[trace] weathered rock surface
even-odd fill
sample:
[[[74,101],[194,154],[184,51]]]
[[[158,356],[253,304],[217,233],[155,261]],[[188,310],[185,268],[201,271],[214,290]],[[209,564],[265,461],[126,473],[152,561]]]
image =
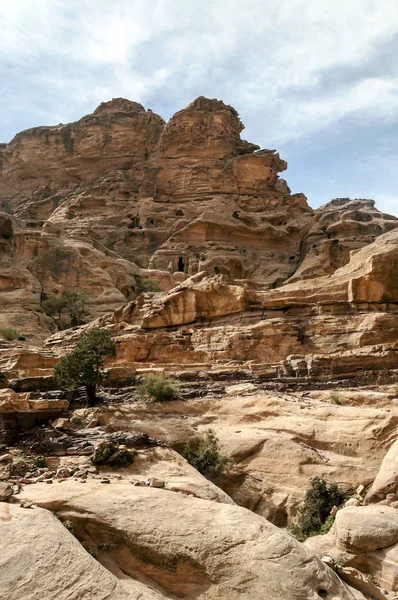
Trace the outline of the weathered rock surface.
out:
[[[387,506],[375,505],[370,506],[348,507],[337,512],[334,531],[337,538],[338,544],[351,553],[365,553],[395,545],[398,541],[398,513],[397,509]]]
[[[116,577],[105,568],[85,550],[71,533],[49,512],[40,508],[21,509],[19,505],[0,504],[0,534],[1,542],[0,565],[0,600],[38,600],[43,598],[65,600],[140,600],[153,600],[164,597],[143,584],[126,577]]]
[[[96,409],[98,422],[113,429],[141,431],[181,449],[188,439],[193,439],[210,427],[215,431],[221,443],[223,453],[232,459],[232,466],[228,476],[218,483],[238,504],[246,507],[282,526],[294,516],[312,477],[316,475],[341,485],[352,492],[361,484],[369,485],[376,476],[385,453],[398,426],[398,410],[388,406],[379,408],[373,397],[374,406],[348,406],[350,392],[345,390],[344,405],[333,404],[334,391],[323,391],[309,395],[275,392],[257,392],[250,395],[228,395],[223,398],[197,398],[191,401],[149,404],[133,403]],[[352,390],[354,397],[358,396],[358,390]]]
[[[56,418],[63,414],[69,405],[69,401],[62,399],[38,399],[32,398],[30,392],[24,393],[18,393],[11,389],[0,389],[0,442],[12,442],[14,434],[18,431],[22,431],[47,422],[48,420]]]
[[[155,405],[131,404],[128,390],[125,403],[97,410],[83,432],[41,428],[23,437],[24,447],[35,456],[50,448],[44,467],[18,464],[11,449],[0,475],[14,482],[12,501],[37,502],[72,523],[78,538],[98,557],[96,562],[61,525],[42,509],[23,510],[14,504],[0,504],[0,535],[8,549],[0,557],[0,593],[9,598],[111,598],[268,598],[290,600],[361,598],[307,550],[334,556],[342,569],[358,569],[389,590],[397,590],[396,443],[398,400],[394,383],[397,377],[398,303],[398,218],[378,212],[372,200],[338,198],[313,212],[303,194],[293,194],[279,174],[288,167],[274,150],[263,150],[239,137],[243,127],[236,110],[220,101],[200,97],[165,123],[162,118],[134,102],[115,98],[73,124],[28,129],[0,148],[0,338],[0,435],[22,427],[27,429],[58,417],[68,404],[53,388],[52,368],[88,327],[101,326],[113,331],[118,357],[107,365],[112,386],[130,385],[136,375],[162,371],[189,383],[206,382],[206,392],[192,386],[183,397],[196,400]],[[307,541],[307,549],[263,519],[264,515],[282,527],[295,513],[314,474],[350,490],[373,483],[364,506],[349,506],[337,512],[336,523],[329,535]],[[201,476],[159,438],[178,449],[211,426],[234,465],[215,485]],[[44,315],[43,301],[66,291],[82,292],[87,298],[86,326],[57,332],[62,321]],[[115,474],[110,467],[90,465],[89,456],[99,439],[134,449],[134,463]],[[277,389],[280,380],[293,386],[309,384],[304,393],[266,393],[256,390],[268,382]],[[6,342],[8,326],[15,326],[17,342]],[[29,345],[51,335],[44,350]],[[335,380],[345,381],[346,388],[331,391]],[[345,572],[346,577],[363,584],[355,571]],[[331,390],[313,390],[315,381]],[[54,538],[62,541],[54,557]],[[24,474],[26,489],[17,493]],[[153,291],[136,296],[145,286]],[[390,450],[377,476],[381,459]],[[377,382],[379,387],[358,388]]]
[[[0,482],[0,502],[6,502],[13,494],[13,488],[11,484],[6,482]]]
[[[164,367],[170,372],[186,369],[200,371],[238,370],[245,368],[249,374],[261,376],[263,380],[280,378],[346,379],[362,377],[364,383],[374,380],[381,373],[397,377],[396,342],[398,335],[398,292],[395,274],[395,265],[398,258],[398,231],[381,235],[376,241],[353,254],[349,263],[329,276],[286,284],[275,290],[264,290],[250,282],[238,282],[222,275],[209,278],[203,273],[193,276],[172,290],[156,297],[144,295],[93,324],[110,328],[116,334],[117,360],[113,365],[133,374],[139,368]],[[48,347],[61,351],[75,342],[84,330],[57,334],[48,340]]]
[[[349,261],[351,252],[369,244],[378,236],[398,227],[398,219],[375,210],[374,201],[338,199],[314,212],[308,207],[304,194],[291,194],[286,182],[277,175],[288,167],[274,150],[263,150],[239,138],[243,127],[236,110],[220,101],[200,97],[165,123],[160,117],[136,103],[120,98],[101,104],[93,113],[72,124],[35,128],[22,132],[3,148],[0,158],[0,206],[14,214],[0,213],[0,233],[2,260],[0,272],[0,300],[5,308],[0,318],[0,325],[12,324],[31,339],[54,330],[54,323],[39,311],[44,298],[70,289],[87,293],[90,318],[96,317],[125,303],[137,285],[137,276],[154,278],[162,290],[170,289],[187,276],[202,272],[253,281],[266,288],[278,287],[285,282],[330,275]]]
[[[88,482],[84,487],[68,480],[51,488],[38,484],[27,487],[21,495],[23,499],[32,501],[57,513],[61,518],[71,521],[79,539],[89,541],[94,548],[101,548],[98,558],[115,571],[122,571],[168,594],[188,598],[272,598],[276,600],[304,600],[318,596],[336,600],[362,596],[345,586],[331,570],[291,537],[258,516],[240,507],[189,498],[164,490],[136,487],[123,483],[108,485]]]
[[[377,502],[384,499],[389,494],[397,493],[398,489],[398,440],[394,442],[384,458],[379,471],[372,485],[365,498],[365,503],[370,503]]]

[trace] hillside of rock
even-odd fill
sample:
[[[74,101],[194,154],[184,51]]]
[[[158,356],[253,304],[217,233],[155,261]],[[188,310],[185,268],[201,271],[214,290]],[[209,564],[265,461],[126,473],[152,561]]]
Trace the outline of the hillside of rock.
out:
[[[167,122],[140,104],[121,98],[106,102],[75,123],[33,127],[0,146],[0,540],[0,600],[107,598],[111,600],[167,598],[309,600],[396,600],[398,591],[398,491],[397,487],[398,387],[398,218],[378,211],[373,200],[338,198],[315,210],[279,176],[288,166],[274,149],[263,149],[240,138],[244,127],[234,107],[201,96]],[[83,408],[82,390],[57,389],[53,367],[94,326],[110,331],[117,355],[106,363],[106,378],[93,407]],[[329,534],[310,536],[303,545],[292,536],[314,476],[338,486],[346,500],[332,509]],[[214,434],[224,469],[210,473],[187,461],[187,446],[205,439]],[[139,396],[139,383],[153,372],[172,379],[177,386],[174,400],[158,403]],[[78,318],[48,310],[48,301],[74,296],[87,305]],[[96,461],[103,451],[119,462]]]
[[[47,298],[72,289],[87,295],[88,319],[102,315],[126,303],[137,286],[138,278],[153,279],[161,290],[168,290],[194,274],[224,275],[234,280],[250,281],[264,289],[278,288],[288,281],[294,282],[329,275],[349,262],[350,254],[369,244],[382,234],[398,227],[398,218],[378,212],[371,200],[337,199],[315,211],[309,207],[303,194],[291,194],[286,182],[277,175],[288,167],[274,150],[266,150],[241,139],[242,124],[236,110],[220,101],[200,97],[165,123],[159,116],[134,102],[119,98],[102,104],[93,113],[72,124],[33,128],[17,134],[11,142],[2,146],[0,160],[0,274],[1,326],[13,326],[30,341],[41,340],[55,330],[55,322],[42,313],[41,306]]]

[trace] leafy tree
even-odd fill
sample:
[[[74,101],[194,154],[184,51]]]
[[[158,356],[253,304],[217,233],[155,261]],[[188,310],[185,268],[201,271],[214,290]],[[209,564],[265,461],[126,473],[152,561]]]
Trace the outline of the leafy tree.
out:
[[[42,309],[47,315],[52,317],[57,316],[58,325],[61,324],[62,315],[65,311],[69,316],[71,326],[77,326],[82,324],[84,316],[87,314],[86,305],[86,295],[75,292],[64,292],[59,296],[51,296],[42,302]]]
[[[202,438],[187,443],[181,452],[182,456],[195,468],[201,473],[206,476],[219,476],[224,472],[230,462],[228,458],[222,455],[218,438],[212,429],[207,429]]]
[[[58,321],[60,321],[62,313],[65,307],[65,298],[62,296],[51,296],[42,302],[41,306],[44,313],[47,315],[52,317],[56,315],[58,316]]]
[[[71,322],[71,326],[77,326],[83,324],[83,319],[87,312],[86,307],[86,296],[83,294],[79,294],[75,292],[64,292],[63,296],[65,299],[65,307],[69,315]]]
[[[86,390],[86,406],[93,406],[95,403],[97,386],[103,382],[105,378],[104,366],[106,358],[114,358],[116,355],[116,347],[109,331],[99,328],[93,328],[81,337],[76,346],[69,354],[63,357],[54,369],[54,378],[59,385],[68,389],[75,389],[80,386],[84,386]]]

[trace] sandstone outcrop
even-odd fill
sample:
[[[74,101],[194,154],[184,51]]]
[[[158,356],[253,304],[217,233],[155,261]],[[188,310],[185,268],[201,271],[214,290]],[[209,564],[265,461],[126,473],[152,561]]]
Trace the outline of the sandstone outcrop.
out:
[[[0,598],[56,598],[143,599],[168,598],[307,600],[320,597],[332,600],[371,598],[382,600],[398,589],[397,464],[398,218],[377,211],[372,200],[337,198],[315,211],[278,176],[288,167],[279,154],[241,139],[242,125],[235,108],[201,96],[167,122],[139,104],[120,98],[105,103],[75,123],[28,129],[0,148],[0,339],[0,494]],[[111,330],[116,344],[116,358],[106,364],[108,376],[100,407],[70,411],[66,392],[54,389],[53,366],[93,326]],[[316,475],[354,495],[342,509],[334,508],[335,522],[327,536],[315,536],[302,545],[282,529],[295,520],[310,480]],[[223,474],[208,480],[178,454],[187,442],[200,438],[211,427],[230,466]],[[163,373],[181,381],[179,400],[163,403],[138,403],[135,382],[149,373]],[[66,292],[83,294],[88,307],[81,326],[60,331],[67,323],[45,314],[45,301]],[[129,459],[125,465],[91,464],[97,444]]]
[[[311,537],[306,540],[305,545],[319,556],[328,556],[335,562],[337,571],[344,579],[344,570],[347,569],[347,581],[352,583],[352,578],[357,570],[364,574],[364,585],[359,588],[366,591],[366,575],[374,583],[390,592],[398,592],[398,496],[382,487],[385,481],[389,482],[394,475],[393,449],[395,448],[396,442],[387,454],[371,488],[366,497],[367,505],[349,506],[350,500],[342,509],[337,511],[333,527],[327,535]],[[371,598],[378,598],[377,594],[369,592]],[[378,503],[382,494],[386,497]]]
[[[15,435],[17,431],[21,431],[41,425],[63,414],[69,406],[69,401],[62,399],[55,399],[31,398],[30,392],[24,393],[17,393],[11,389],[0,389],[0,442],[12,443],[15,439]]]
[[[374,242],[353,254],[349,263],[335,271],[332,275],[286,284],[275,290],[264,290],[250,282],[235,281],[224,275],[209,277],[202,273],[194,276],[162,295],[143,295],[92,325],[109,327],[116,335],[117,359],[114,365],[131,372],[145,368],[162,367],[172,373],[185,368],[199,372],[226,369],[246,369],[248,373],[266,379],[290,378],[333,379],[368,378],[372,380],[381,373],[393,375],[397,371],[396,342],[398,335],[397,304],[398,292],[395,267],[398,256],[398,231],[392,231],[381,236]],[[83,331],[59,333],[48,341],[48,347],[62,351],[76,341]]]
[[[162,592],[164,597],[205,598],[272,598],[276,600],[302,600],[313,597],[336,599],[362,598],[361,594],[349,589],[327,566],[313,556],[290,536],[284,533],[260,517],[240,507],[189,498],[166,490],[137,487],[121,483],[104,486],[99,483],[87,483],[84,487],[76,482],[67,481],[60,485],[46,486],[39,484],[28,486],[20,497],[53,511],[63,519],[71,522],[78,538],[95,548],[101,548],[98,558],[114,572],[122,572]]]
[[[0,158],[0,206],[14,214],[0,214],[0,249],[2,256],[0,298],[5,308],[0,325],[11,324],[31,339],[54,330],[54,323],[41,313],[41,303],[49,296],[71,289],[88,295],[89,319],[123,305],[134,291],[139,277],[154,279],[162,290],[170,289],[187,277],[203,272],[209,275],[223,274],[234,280],[248,280],[268,289],[287,282],[329,275],[349,262],[351,253],[398,226],[398,219],[375,210],[374,201],[337,199],[313,213],[302,194],[291,194],[286,182],[277,175],[288,167],[274,150],[263,150],[239,137],[243,127],[236,110],[220,101],[200,97],[165,123],[161,118],[135,102],[117,98],[101,105],[93,113],[72,124],[35,128],[22,132],[3,148]]]
[[[311,479],[315,475],[338,484],[351,493],[361,484],[369,485],[376,477],[381,462],[398,426],[398,412],[396,408],[372,406],[349,406],[350,391],[355,398],[356,390],[345,391],[344,405],[335,405],[332,400],[336,392],[327,391],[308,394],[258,391],[249,395],[229,394],[221,398],[196,398],[192,401],[157,404],[129,403],[121,408],[117,405],[97,409],[98,423],[116,430],[130,430],[146,433],[169,444],[174,448],[181,449],[188,439],[193,439],[209,428],[213,429],[221,442],[222,450],[232,461],[230,471],[218,483],[237,503],[250,509],[280,526],[285,526],[294,519]]]
[[[396,494],[398,491],[398,440],[394,442],[384,458],[379,471],[372,485],[365,498],[365,503],[377,502],[385,499],[388,494]]]
[[[335,534],[338,540],[338,544],[351,553],[364,553],[373,551],[395,545],[398,541],[398,511],[394,508],[388,506],[373,505],[369,506],[349,507],[337,512],[335,523]]]
[[[130,578],[126,583],[121,576],[117,577],[107,570],[84,549],[70,532],[48,511],[36,507],[24,510],[17,505],[0,503],[0,532],[2,543],[2,549],[0,559],[0,600],[34,600],[42,598],[58,598],[62,600],[76,600],[83,598],[90,600],[154,600],[163,596],[146,586]]]

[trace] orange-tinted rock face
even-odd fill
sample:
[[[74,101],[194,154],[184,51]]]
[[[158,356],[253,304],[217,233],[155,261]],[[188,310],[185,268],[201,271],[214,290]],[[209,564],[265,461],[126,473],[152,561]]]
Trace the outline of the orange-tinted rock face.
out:
[[[200,97],[165,123],[159,116],[130,100],[116,99],[102,104],[91,114],[72,124],[34,128],[18,134],[10,143],[0,147],[0,204],[14,215],[0,214],[0,295],[6,311],[1,314],[1,325],[12,324],[31,336],[38,331],[50,332],[52,323],[40,312],[41,301],[50,295],[72,290],[86,293],[89,298],[89,318],[97,317],[125,303],[135,288],[138,276],[155,279],[163,291],[200,272],[211,276],[224,275],[233,280],[250,280],[265,289],[279,288],[283,284],[332,274],[350,260],[350,252],[371,243],[377,236],[398,226],[398,220],[376,210],[372,201],[338,199],[313,212],[302,194],[291,195],[287,183],[277,175],[288,167],[274,150],[263,150],[239,138],[243,127],[236,110],[220,101]],[[380,285],[367,279],[352,285],[351,295],[360,298],[388,297]],[[175,306],[174,313],[187,311],[185,298],[183,307]],[[217,316],[219,310],[211,305],[206,311]]]
[[[62,185],[80,182],[114,168],[128,169],[134,164],[146,159],[147,154],[156,143],[163,128],[164,122],[158,115],[144,109],[140,104],[122,99],[118,99],[101,105],[91,114],[74,123],[47,127],[36,127],[17,134],[4,150],[0,163],[2,178],[0,182],[0,193],[21,201],[21,194],[30,194],[44,185],[54,190]]]

